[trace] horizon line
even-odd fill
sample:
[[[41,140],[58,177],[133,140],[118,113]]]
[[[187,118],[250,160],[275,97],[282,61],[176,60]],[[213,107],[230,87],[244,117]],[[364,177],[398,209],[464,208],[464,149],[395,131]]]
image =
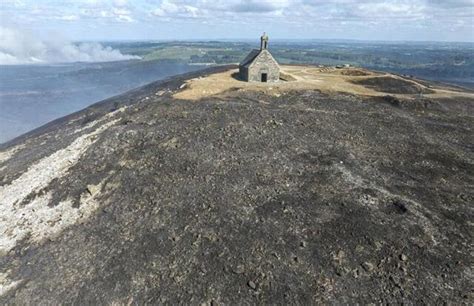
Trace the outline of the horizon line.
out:
[[[256,38],[184,38],[176,39],[168,38],[132,39],[123,38],[125,39],[104,39],[82,40],[72,40],[72,42],[154,42],[210,42],[214,41],[219,42],[246,42],[259,40]],[[375,43],[443,43],[474,44],[474,41],[462,41],[438,40],[440,41],[432,40],[381,40],[359,39],[333,38],[272,38],[271,41],[311,41],[344,42],[352,42]]]

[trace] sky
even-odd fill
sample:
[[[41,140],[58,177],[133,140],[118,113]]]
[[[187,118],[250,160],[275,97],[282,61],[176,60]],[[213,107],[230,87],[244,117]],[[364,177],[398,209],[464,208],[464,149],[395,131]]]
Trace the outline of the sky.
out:
[[[264,30],[274,39],[334,39],[420,41],[465,41],[474,42],[474,0],[155,0],[0,0],[0,36],[15,33],[22,33],[20,37],[38,37],[42,39],[59,38],[71,41],[153,40],[225,39],[257,39]]]

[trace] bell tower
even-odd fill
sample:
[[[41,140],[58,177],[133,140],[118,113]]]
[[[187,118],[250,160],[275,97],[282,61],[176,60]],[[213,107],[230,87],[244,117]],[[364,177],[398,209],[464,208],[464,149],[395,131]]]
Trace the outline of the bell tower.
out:
[[[262,36],[261,37],[261,46],[260,50],[264,50],[268,49],[268,44],[269,38],[265,32],[264,32]]]

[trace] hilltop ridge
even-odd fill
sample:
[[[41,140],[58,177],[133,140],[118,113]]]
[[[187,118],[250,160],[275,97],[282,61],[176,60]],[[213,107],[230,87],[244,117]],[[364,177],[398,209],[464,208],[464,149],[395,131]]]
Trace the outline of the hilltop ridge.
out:
[[[223,66],[160,81],[107,100],[54,122],[0,146],[0,297],[0,304],[76,303],[137,303],[231,304],[240,303],[435,303],[472,301],[472,219],[474,154],[472,149],[474,93],[460,88],[361,69],[327,69],[309,66],[283,66],[283,80],[278,84],[248,84],[235,79],[235,66]]]

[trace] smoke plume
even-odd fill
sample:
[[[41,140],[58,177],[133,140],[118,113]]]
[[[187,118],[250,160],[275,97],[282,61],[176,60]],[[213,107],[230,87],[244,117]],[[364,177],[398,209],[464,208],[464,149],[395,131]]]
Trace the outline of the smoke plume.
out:
[[[0,65],[12,65],[27,64],[85,62],[100,62],[138,59],[141,57],[123,54],[118,50],[109,47],[105,47],[98,43],[81,43],[77,44],[62,40],[42,40],[29,33],[15,29],[10,28],[0,27]]]

